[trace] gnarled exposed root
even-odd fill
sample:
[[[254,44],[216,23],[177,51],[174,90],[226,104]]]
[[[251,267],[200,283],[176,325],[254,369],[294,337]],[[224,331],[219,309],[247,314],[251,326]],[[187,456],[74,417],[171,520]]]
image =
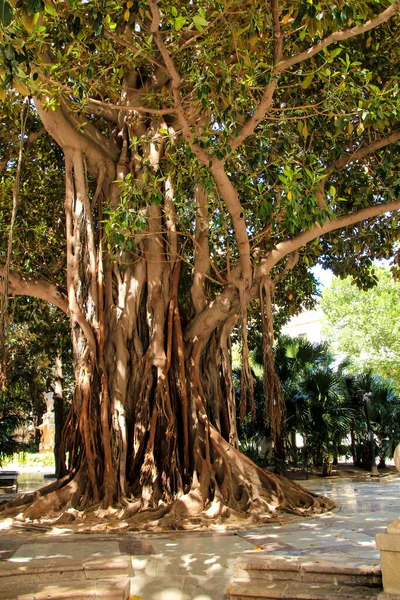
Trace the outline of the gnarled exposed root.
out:
[[[67,485],[71,478],[71,475],[68,475],[60,479],[59,479],[40,489],[35,491],[23,494],[8,502],[0,506],[0,513],[1,517],[14,516],[24,510],[27,505],[32,506],[42,498],[57,491],[62,489]]]
[[[84,490],[88,479],[83,468],[70,480],[65,478],[31,495],[26,495],[0,509],[3,517],[18,513],[27,502],[32,502],[22,513],[21,517],[30,521],[43,518],[60,522],[69,522],[83,514],[75,509],[85,510],[85,528],[115,525],[117,527],[123,522],[125,527],[135,530],[145,529],[156,530],[195,529],[224,524],[229,527],[282,520],[285,513],[304,516],[316,514],[333,509],[335,504],[327,498],[319,496],[282,476],[264,471],[224,440],[215,429],[210,428],[210,447],[212,460],[205,472],[203,460],[201,466],[202,473],[194,474],[191,489],[170,503],[163,503],[146,509],[142,498],[125,498],[118,510],[100,512],[88,503],[83,506],[88,497]],[[203,478],[210,483],[204,485]],[[65,518],[59,518],[65,512]]]

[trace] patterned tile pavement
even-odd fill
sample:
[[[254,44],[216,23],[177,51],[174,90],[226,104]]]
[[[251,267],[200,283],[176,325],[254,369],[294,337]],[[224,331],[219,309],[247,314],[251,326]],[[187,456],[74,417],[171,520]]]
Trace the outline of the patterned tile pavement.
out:
[[[301,481],[302,485],[316,492],[331,497],[336,503],[339,509],[330,513],[284,525],[274,524],[235,532],[229,531],[223,534],[207,533],[173,532],[165,534],[145,534],[76,535],[61,539],[18,530],[11,532],[3,531],[0,537],[0,561],[9,559],[12,554],[19,557],[52,556],[62,553],[68,556],[84,556],[108,552],[131,555],[135,576],[131,580],[131,594],[147,600],[224,600],[225,590],[231,579],[233,565],[239,555],[245,553],[253,553],[280,556],[306,556],[311,560],[324,563],[362,564],[373,565],[379,563],[379,554],[375,546],[375,534],[385,530],[387,524],[400,515],[400,478],[391,479],[363,481],[319,480]]]

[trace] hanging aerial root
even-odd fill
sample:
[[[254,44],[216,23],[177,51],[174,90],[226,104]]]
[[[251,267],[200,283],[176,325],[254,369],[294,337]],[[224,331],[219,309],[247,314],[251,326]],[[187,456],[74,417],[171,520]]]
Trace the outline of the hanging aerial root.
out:
[[[266,416],[267,422],[271,427],[275,444],[280,437],[282,432],[283,417],[285,408],[284,397],[281,383],[275,369],[273,349],[274,338],[273,331],[272,298],[271,300],[272,287],[272,283],[270,279],[266,277],[261,283],[260,288],[261,319],[262,329],[264,376],[263,380],[264,386],[264,392],[266,400]]]
[[[7,358],[8,320],[8,295],[9,275],[11,262],[14,230],[19,200],[20,181],[26,125],[29,109],[29,99],[26,97],[21,110],[21,119],[20,144],[14,185],[12,199],[12,212],[7,247],[7,252],[3,275],[0,279],[0,388],[5,391],[6,388]]]
[[[96,476],[96,456],[94,434],[90,419],[92,395],[90,385],[90,374],[86,369],[80,383],[80,388],[76,388],[82,393],[82,407],[79,426],[80,424],[81,435],[85,442],[86,457],[88,470],[88,474],[91,485],[94,502],[99,502],[99,493]]]
[[[242,348],[241,381],[240,412],[241,419],[245,418],[247,410],[248,405],[254,420],[256,413],[254,398],[254,380],[251,371],[249,360],[248,335],[247,330],[248,319],[247,314],[247,306],[241,300],[241,336]]]

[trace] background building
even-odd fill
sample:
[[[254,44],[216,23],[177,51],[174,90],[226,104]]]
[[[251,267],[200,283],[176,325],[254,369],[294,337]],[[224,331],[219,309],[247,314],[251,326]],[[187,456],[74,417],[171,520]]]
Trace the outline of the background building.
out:
[[[317,309],[315,310],[305,311],[291,318],[287,325],[282,328],[282,334],[292,337],[302,337],[313,343],[319,343],[323,341],[322,330],[322,319],[323,313],[321,309]]]

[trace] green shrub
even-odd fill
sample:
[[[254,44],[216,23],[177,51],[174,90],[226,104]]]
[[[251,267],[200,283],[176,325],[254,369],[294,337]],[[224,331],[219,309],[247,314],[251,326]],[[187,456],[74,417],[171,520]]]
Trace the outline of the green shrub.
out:
[[[55,467],[54,453],[35,453],[19,452],[7,457],[3,461],[3,466],[12,463],[16,463],[20,466],[33,467]]]

